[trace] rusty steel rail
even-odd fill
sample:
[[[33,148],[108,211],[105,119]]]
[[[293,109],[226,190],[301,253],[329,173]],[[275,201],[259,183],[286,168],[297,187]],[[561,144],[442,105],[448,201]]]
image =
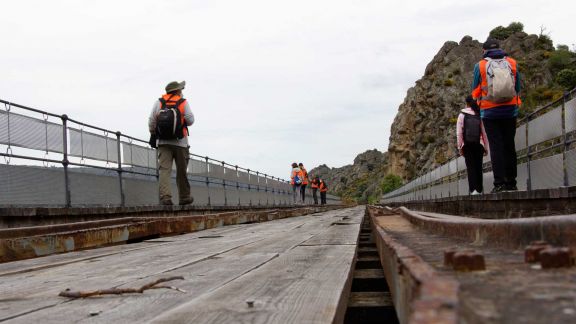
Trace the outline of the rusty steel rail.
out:
[[[429,265],[410,249],[395,240],[376,224],[375,218],[380,216],[393,215],[390,209],[379,207],[370,206],[365,210],[371,221],[373,232],[381,262],[392,296],[399,322],[416,324],[423,323],[446,323],[452,324],[458,322],[458,309],[459,303],[458,299],[459,283],[452,279],[441,276]]]
[[[512,219],[506,219],[490,220],[413,211],[401,206],[398,211],[409,221],[416,226],[432,233],[450,237],[460,238],[476,244],[510,248],[522,248],[534,241],[546,241],[554,244],[570,246],[576,249],[576,215],[565,215]]]
[[[53,225],[0,229],[0,262],[5,262],[25,259],[59,253],[138,241],[147,239],[193,232],[222,226],[260,222],[298,216],[335,209],[343,207],[331,205],[319,207],[305,207],[288,209],[242,210],[199,215],[179,215],[174,213],[170,216],[166,216],[167,211],[161,212],[157,216],[116,218],[96,221]]]

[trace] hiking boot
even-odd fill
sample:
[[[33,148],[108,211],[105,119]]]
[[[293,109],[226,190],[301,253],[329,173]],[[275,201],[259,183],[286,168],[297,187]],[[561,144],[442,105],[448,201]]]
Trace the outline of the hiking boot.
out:
[[[516,185],[505,185],[504,187],[504,191],[518,191],[518,189]]]
[[[189,205],[193,203],[194,199],[193,197],[188,197],[190,198],[185,198],[180,200],[179,203],[180,206]]]
[[[161,200],[160,203],[160,205],[165,206],[172,206],[173,204],[172,200],[168,199],[164,199],[166,200]]]
[[[504,185],[498,185],[494,187],[491,192],[492,194],[497,193],[503,192],[505,189]]]

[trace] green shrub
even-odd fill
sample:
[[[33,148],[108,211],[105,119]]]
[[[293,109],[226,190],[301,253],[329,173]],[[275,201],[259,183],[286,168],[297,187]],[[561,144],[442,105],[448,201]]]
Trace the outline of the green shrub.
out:
[[[454,81],[451,79],[445,79],[444,82],[444,86],[448,86],[447,87],[454,85]]]
[[[576,87],[576,72],[575,70],[567,69],[563,69],[557,74],[556,78],[556,82],[567,90],[570,90]]]
[[[538,39],[537,48],[546,50],[553,49],[553,42],[551,38],[547,35],[543,34],[540,34]]]
[[[384,179],[381,184],[381,189],[383,194],[384,194],[388,193],[402,186],[403,182],[401,177],[397,175],[393,174],[389,174],[384,177]]]
[[[560,49],[551,53],[551,54],[548,60],[548,64],[553,73],[555,74],[564,69],[568,68],[571,64],[575,55],[575,54],[568,50]]]
[[[506,39],[511,35],[517,32],[522,32],[524,27],[522,23],[518,22],[513,22],[508,25],[508,27],[499,26],[490,31],[489,38],[494,38],[500,40],[504,40]]]

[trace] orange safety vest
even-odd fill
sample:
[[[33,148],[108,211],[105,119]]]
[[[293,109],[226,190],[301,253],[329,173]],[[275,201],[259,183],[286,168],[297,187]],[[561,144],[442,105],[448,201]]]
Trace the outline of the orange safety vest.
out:
[[[301,169],[298,170],[300,171],[296,171],[294,168],[291,173],[291,185],[293,185],[295,184],[294,181],[295,176],[298,175],[304,181],[303,177],[303,173]],[[302,184],[304,183],[303,181]]]
[[[321,180],[320,182],[319,189],[320,187],[320,192],[326,192],[328,189],[323,180]]]
[[[317,180],[316,182],[316,179],[313,179],[311,182],[311,187],[312,189],[316,189],[319,188],[319,184]]]
[[[185,114],[185,110],[186,100],[185,98],[179,106],[178,108],[179,112],[180,110],[181,124],[183,128],[183,134],[185,137],[188,136],[188,130],[186,125]],[[177,95],[165,94],[161,97],[166,101],[167,105],[169,103],[174,103],[181,99],[181,97]]]
[[[305,168],[301,168],[301,169],[303,176],[303,180],[302,184],[305,185],[307,185],[309,183],[308,174]]]
[[[488,95],[488,91],[487,70],[486,72],[487,64],[487,60],[484,59],[479,62],[479,69],[481,77],[481,81],[477,88],[472,91],[472,96],[477,99],[479,105],[482,110],[489,109],[501,106],[520,105],[521,101],[518,95],[511,99],[510,101],[501,103],[495,103],[485,99]],[[510,63],[514,77],[516,78],[517,72],[517,64],[515,60],[509,57],[504,58]]]

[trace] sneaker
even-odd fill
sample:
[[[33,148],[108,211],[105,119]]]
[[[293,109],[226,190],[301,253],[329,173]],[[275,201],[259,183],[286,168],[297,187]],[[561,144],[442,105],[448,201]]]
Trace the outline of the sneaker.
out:
[[[504,185],[498,185],[494,187],[491,192],[492,194],[497,193],[503,192],[505,189]]]
[[[505,185],[504,187],[504,191],[518,191],[518,189],[516,185]]]
[[[173,204],[172,200],[167,199],[165,200],[161,200],[160,205],[167,206],[172,206]]]
[[[475,190],[471,192],[470,195],[480,195],[481,193]]]
[[[189,205],[193,203],[194,199],[193,197],[188,197],[190,198],[185,199],[187,198],[182,199],[179,201],[179,205],[183,206],[184,205]]]

